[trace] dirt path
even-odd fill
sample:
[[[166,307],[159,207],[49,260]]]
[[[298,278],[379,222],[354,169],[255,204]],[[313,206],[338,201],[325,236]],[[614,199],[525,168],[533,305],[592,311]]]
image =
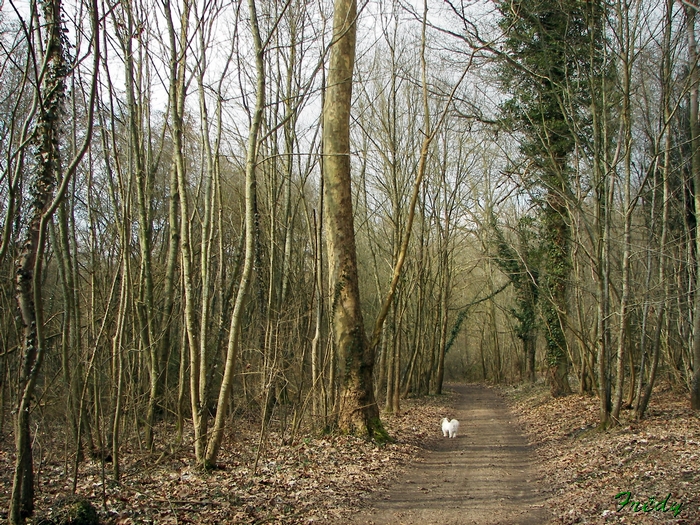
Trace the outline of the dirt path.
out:
[[[550,517],[543,505],[544,497],[533,464],[533,452],[524,436],[519,430],[508,408],[500,397],[490,389],[477,385],[453,385],[453,389],[459,394],[456,413],[447,415],[460,421],[460,434],[456,439],[441,438],[434,449],[429,451],[386,491],[378,493],[368,503],[369,507],[353,517],[352,523],[359,524],[393,525],[466,524],[491,525],[495,524],[538,525],[546,523]],[[435,432],[440,432],[439,424],[442,414],[436,414]]]

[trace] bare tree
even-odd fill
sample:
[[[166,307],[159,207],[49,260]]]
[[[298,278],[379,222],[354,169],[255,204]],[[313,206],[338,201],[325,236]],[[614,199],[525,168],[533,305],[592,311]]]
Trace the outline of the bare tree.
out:
[[[323,163],[325,214],[331,287],[331,311],[334,341],[338,352],[341,369],[341,388],[338,422],[341,431],[373,437],[383,432],[373,386],[374,348],[367,342],[360,300],[351,183],[350,144],[350,117],[357,24],[357,5],[355,0],[336,0],[334,6],[333,39],[331,45],[327,84],[323,114]]]
[[[249,0],[248,5],[255,52],[256,75],[255,96],[255,104],[247,141],[245,171],[245,259],[231,318],[224,373],[218,397],[216,418],[207,446],[205,464],[214,465],[223,438],[224,422],[227,415],[234,370],[238,353],[244,301],[250,285],[255,255],[255,243],[257,232],[257,184],[256,173],[258,142],[258,136],[263,116],[265,95],[264,46],[261,38],[255,0]]]
[[[72,177],[90,142],[92,131],[92,120],[99,61],[99,42],[97,5],[90,4],[93,37],[92,44],[94,56],[91,89],[88,106],[87,132],[84,142],[63,171],[62,167],[61,134],[60,124],[64,108],[65,83],[70,70],[65,53],[64,26],[61,0],[41,3],[43,22],[39,36],[44,39],[41,44],[32,40],[34,35],[27,35],[27,43],[33,48],[34,56],[42,61],[33,65],[39,69],[40,86],[34,95],[34,103],[37,108],[37,118],[35,126],[36,147],[34,173],[30,186],[31,204],[16,265],[16,297],[23,327],[22,364],[19,380],[19,392],[15,427],[16,459],[9,513],[9,520],[13,525],[22,523],[34,511],[34,482],[30,417],[31,404],[47,350],[44,328],[42,282],[47,226],[64,197]],[[38,3],[31,3],[32,12],[37,13]]]

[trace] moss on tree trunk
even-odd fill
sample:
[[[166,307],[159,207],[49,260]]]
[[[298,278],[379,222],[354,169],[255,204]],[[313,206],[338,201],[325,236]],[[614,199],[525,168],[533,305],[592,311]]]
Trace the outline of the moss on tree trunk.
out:
[[[334,35],[330,55],[326,93],[323,114],[323,164],[325,215],[327,223],[327,241],[331,282],[333,290],[331,311],[334,341],[341,365],[341,390],[337,425],[341,431],[371,438],[384,433],[379,417],[379,410],[374,397],[373,379],[374,353],[366,337],[359,293],[351,184],[350,145],[350,114],[355,53],[357,8],[355,0],[336,0],[334,7]]]

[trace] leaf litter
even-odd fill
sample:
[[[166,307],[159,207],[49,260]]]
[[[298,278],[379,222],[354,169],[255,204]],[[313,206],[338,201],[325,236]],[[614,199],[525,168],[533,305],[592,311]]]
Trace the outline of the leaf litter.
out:
[[[700,524],[700,471],[699,467],[700,419],[690,408],[687,396],[680,395],[667,386],[657,386],[644,419],[636,422],[630,410],[623,410],[618,425],[605,431],[598,430],[599,402],[596,396],[576,394],[553,399],[544,385],[500,388],[536,451],[538,468],[550,492],[546,504],[556,517],[549,523],[562,525],[623,523],[632,524]]]
[[[76,493],[90,501],[98,510],[102,523],[118,525],[155,524],[205,524],[224,523],[247,524],[283,523],[292,525],[334,522],[355,510],[370,493],[388,486],[399,472],[440,436],[440,418],[448,414],[450,401],[455,396],[449,395],[404,400],[401,413],[397,415],[382,415],[382,421],[394,441],[383,445],[352,436],[307,432],[296,439],[275,430],[268,432],[255,472],[254,467],[259,441],[259,424],[236,420],[225,439],[215,469],[206,471],[197,466],[191,446],[166,443],[164,447],[150,454],[129,449],[131,442],[122,448],[121,480],[117,483],[112,479],[110,463],[103,464],[99,458],[88,458],[81,464]],[[60,499],[71,492],[73,458],[66,462],[64,456],[65,439],[48,442],[48,435],[40,434],[38,438],[44,445],[37,458],[39,485],[36,498],[36,520],[50,512]],[[14,453],[10,434],[0,440],[0,494],[0,524],[6,518],[10,495]],[[161,426],[156,436],[175,436],[174,428]]]
[[[441,438],[440,420],[454,410],[455,394],[404,400],[400,415],[382,415],[383,423],[395,442],[382,445],[354,437],[306,432],[294,440],[279,431],[268,432],[256,472],[253,468],[259,441],[259,426],[238,419],[223,443],[217,469],[206,472],[196,466],[191,446],[166,443],[152,454],[130,449],[132,442],[122,448],[121,482],[111,480],[111,464],[91,457],[81,463],[76,493],[92,502],[99,512],[102,523],[118,525],[145,524],[227,523],[246,524],[308,524],[335,523],[357,510],[372,493],[384,491],[401,472]],[[688,407],[688,400],[667,387],[657,388],[645,419],[636,422],[626,410],[618,426],[603,432],[597,430],[598,400],[593,396],[573,395],[552,399],[544,385],[496,388],[507,401],[536,452],[533,459],[542,479],[544,504],[552,514],[552,525],[624,523],[628,524],[700,524],[700,470],[697,466],[700,453],[700,419]],[[54,505],[72,491],[72,458],[65,459],[65,441],[59,432],[41,432],[35,438],[35,465],[38,487],[36,520],[50,511]],[[0,523],[6,521],[14,462],[13,435],[5,433],[0,439]],[[175,436],[174,428],[160,426],[158,436]],[[675,518],[670,506],[681,503]],[[622,507],[627,491],[630,503]]]

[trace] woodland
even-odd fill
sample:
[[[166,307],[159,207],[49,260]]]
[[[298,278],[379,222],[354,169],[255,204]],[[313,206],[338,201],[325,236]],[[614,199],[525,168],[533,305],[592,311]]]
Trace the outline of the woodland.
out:
[[[188,459],[199,477],[233,463],[237,448],[248,447],[245,463],[252,474],[266,467],[271,450],[334,435],[360,450],[394,441],[390,424],[414,398],[442,394],[445,380],[512,384],[545,382],[552,401],[578,393],[595,406],[595,428],[606,432],[645,418],[659,385],[685,401],[692,422],[700,408],[700,119],[696,0],[521,0],[425,1],[171,0],[6,0],[0,4],[0,458],[12,466],[2,501],[9,524],[21,524],[34,515],[41,478],[61,477],[67,495],[81,494],[87,474],[104,488],[176,456]]]

